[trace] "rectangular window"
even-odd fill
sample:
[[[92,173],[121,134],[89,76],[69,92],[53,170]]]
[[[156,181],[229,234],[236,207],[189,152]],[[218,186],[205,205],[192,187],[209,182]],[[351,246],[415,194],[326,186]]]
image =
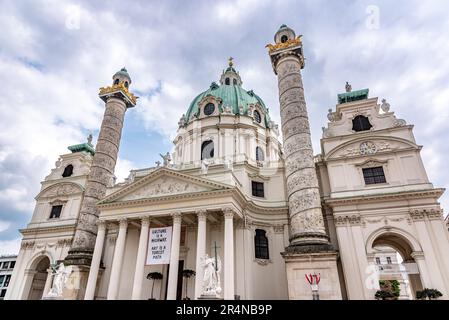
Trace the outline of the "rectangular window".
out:
[[[4,287],[8,287],[10,281],[11,275],[6,275],[4,283],[3,287],[4,285]]]
[[[54,205],[56,206],[52,206],[51,214],[50,215],[50,219],[57,218],[59,218],[62,210],[62,205]]]
[[[392,264],[392,261],[390,257],[385,258],[387,259],[387,263],[390,264]]]
[[[256,197],[264,197],[264,184],[260,182],[258,182],[252,181],[252,195]]]
[[[10,264],[10,269],[13,269],[15,266],[15,261],[11,261]]]
[[[376,257],[376,264],[381,264],[380,258],[378,257]]]
[[[0,287],[4,286],[3,285],[3,283],[5,276],[6,275],[1,275],[0,278]]]
[[[2,289],[0,292],[0,298],[4,298],[6,293],[6,289]]]
[[[8,269],[9,263],[10,262],[5,261],[7,262],[3,262],[2,265],[2,269]]]
[[[366,185],[385,183],[386,183],[385,175],[384,172],[383,167],[376,167],[372,168],[364,168],[363,170],[363,174]]]

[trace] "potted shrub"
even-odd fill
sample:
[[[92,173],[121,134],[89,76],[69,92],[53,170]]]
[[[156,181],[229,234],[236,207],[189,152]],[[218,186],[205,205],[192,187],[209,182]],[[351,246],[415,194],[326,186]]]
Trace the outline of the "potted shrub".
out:
[[[185,296],[183,300],[190,300],[189,296],[188,298],[187,296],[188,288],[188,284],[189,278],[190,278],[196,275],[196,272],[192,270],[187,269],[182,271],[182,275],[186,280],[185,292]]]
[[[376,291],[375,298],[378,300],[397,300],[400,294],[400,285],[398,281],[396,280],[387,280],[383,281],[379,281],[380,286],[380,290]]]
[[[427,300],[437,299],[443,295],[439,290],[435,289],[432,289],[426,288],[424,289],[416,292],[416,298],[420,300]]]
[[[156,300],[153,297],[153,293],[155,280],[161,280],[163,277],[162,273],[158,272],[151,272],[147,275],[147,279],[152,280],[151,298],[148,300]]]

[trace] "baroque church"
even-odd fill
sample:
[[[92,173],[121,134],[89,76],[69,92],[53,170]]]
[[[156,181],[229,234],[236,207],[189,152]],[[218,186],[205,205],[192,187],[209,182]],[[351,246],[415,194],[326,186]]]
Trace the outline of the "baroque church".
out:
[[[124,182],[116,183],[114,173],[126,110],[136,106],[137,98],[131,91],[132,80],[125,67],[116,73],[110,86],[100,88],[99,97],[105,102],[105,110],[96,147],[91,141],[69,146],[69,153],[61,155],[51,172],[43,181],[31,220],[20,233],[24,236],[6,299],[45,299],[53,284],[54,266],[62,263],[72,269],[63,289],[63,299],[166,299],[201,298],[203,292],[204,256],[222,260],[218,276],[221,289],[217,297],[223,299],[350,299],[374,300],[380,279],[394,278],[400,265],[412,299],[417,291],[427,288],[438,289],[446,300],[449,296],[449,236],[443,220],[443,212],[438,201],[445,189],[433,187],[427,176],[413,132],[413,126],[396,117],[387,101],[369,96],[369,89],[355,90],[347,83],[345,92],[338,94],[336,107],[329,110],[318,153],[313,152],[301,71],[305,66],[302,39],[289,27],[282,25],[267,48],[274,73],[277,77],[281,118],[280,126],[273,121],[263,100],[253,91],[244,89],[242,78],[230,59],[219,80],[194,98],[180,119],[172,153],[166,153],[154,167],[132,170]],[[149,264],[152,231],[169,227],[170,239],[166,260]],[[402,262],[378,268],[384,247],[395,252]],[[195,276],[185,277],[186,270],[195,271]],[[147,274],[160,274],[147,280]]]

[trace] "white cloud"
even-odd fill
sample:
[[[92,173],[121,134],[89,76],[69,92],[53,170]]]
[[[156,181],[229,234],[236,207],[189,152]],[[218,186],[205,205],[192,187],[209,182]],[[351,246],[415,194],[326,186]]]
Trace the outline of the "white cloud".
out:
[[[20,248],[21,238],[16,238],[18,239],[8,240],[4,240],[6,241],[0,240],[0,255],[17,254],[19,253]]]
[[[8,31],[0,33],[0,81],[3,95],[0,101],[0,219],[10,223],[9,231],[24,225],[31,214],[40,181],[48,174],[59,154],[67,152],[66,146],[85,140],[86,133],[99,129],[104,106],[97,96],[98,87],[110,84],[112,73],[126,65],[133,81],[131,88],[140,95],[135,113],[149,132],[158,132],[171,141],[176,131],[178,121],[195,96],[217,80],[228,56],[234,56],[246,89],[252,89],[265,100],[273,119],[279,123],[278,88],[265,47],[281,23],[288,23],[304,36],[306,64],[303,74],[315,151],[319,151],[320,128],[325,125],[327,109],[334,106],[337,93],[342,91],[345,81],[351,81],[354,89],[369,86],[371,94],[387,98],[398,116],[415,125],[415,135],[419,144],[424,144],[423,157],[431,182],[443,187],[449,184],[449,175],[445,169],[445,159],[449,157],[448,134],[445,129],[448,118],[449,45],[444,35],[449,31],[449,20],[445,17],[449,4],[445,1],[399,1],[394,3],[380,2],[380,30],[368,30],[365,25],[366,5],[362,2],[301,1],[221,1],[217,3],[205,2],[135,2],[123,12],[121,2],[113,2],[107,6],[87,1],[58,1],[52,0],[29,2],[5,0],[0,13],[0,29]],[[120,181],[127,177],[130,169],[135,169],[133,155],[118,160],[116,174]],[[73,5],[79,8],[79,28],[67,28],[67,19],[73,18]],[[449,209],[449,196],[445,195],[441,203]],[[9,209],[18,211],[20,215],[9,213]]]

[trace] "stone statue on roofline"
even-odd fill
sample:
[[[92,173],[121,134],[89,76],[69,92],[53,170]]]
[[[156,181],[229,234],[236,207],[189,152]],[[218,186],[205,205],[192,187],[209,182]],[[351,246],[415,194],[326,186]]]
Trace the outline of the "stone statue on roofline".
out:
[[[350,82],[346,82],[346,84],[345,88],[347,93],[351,92],[352,90],[352,86],[348,83]]]

